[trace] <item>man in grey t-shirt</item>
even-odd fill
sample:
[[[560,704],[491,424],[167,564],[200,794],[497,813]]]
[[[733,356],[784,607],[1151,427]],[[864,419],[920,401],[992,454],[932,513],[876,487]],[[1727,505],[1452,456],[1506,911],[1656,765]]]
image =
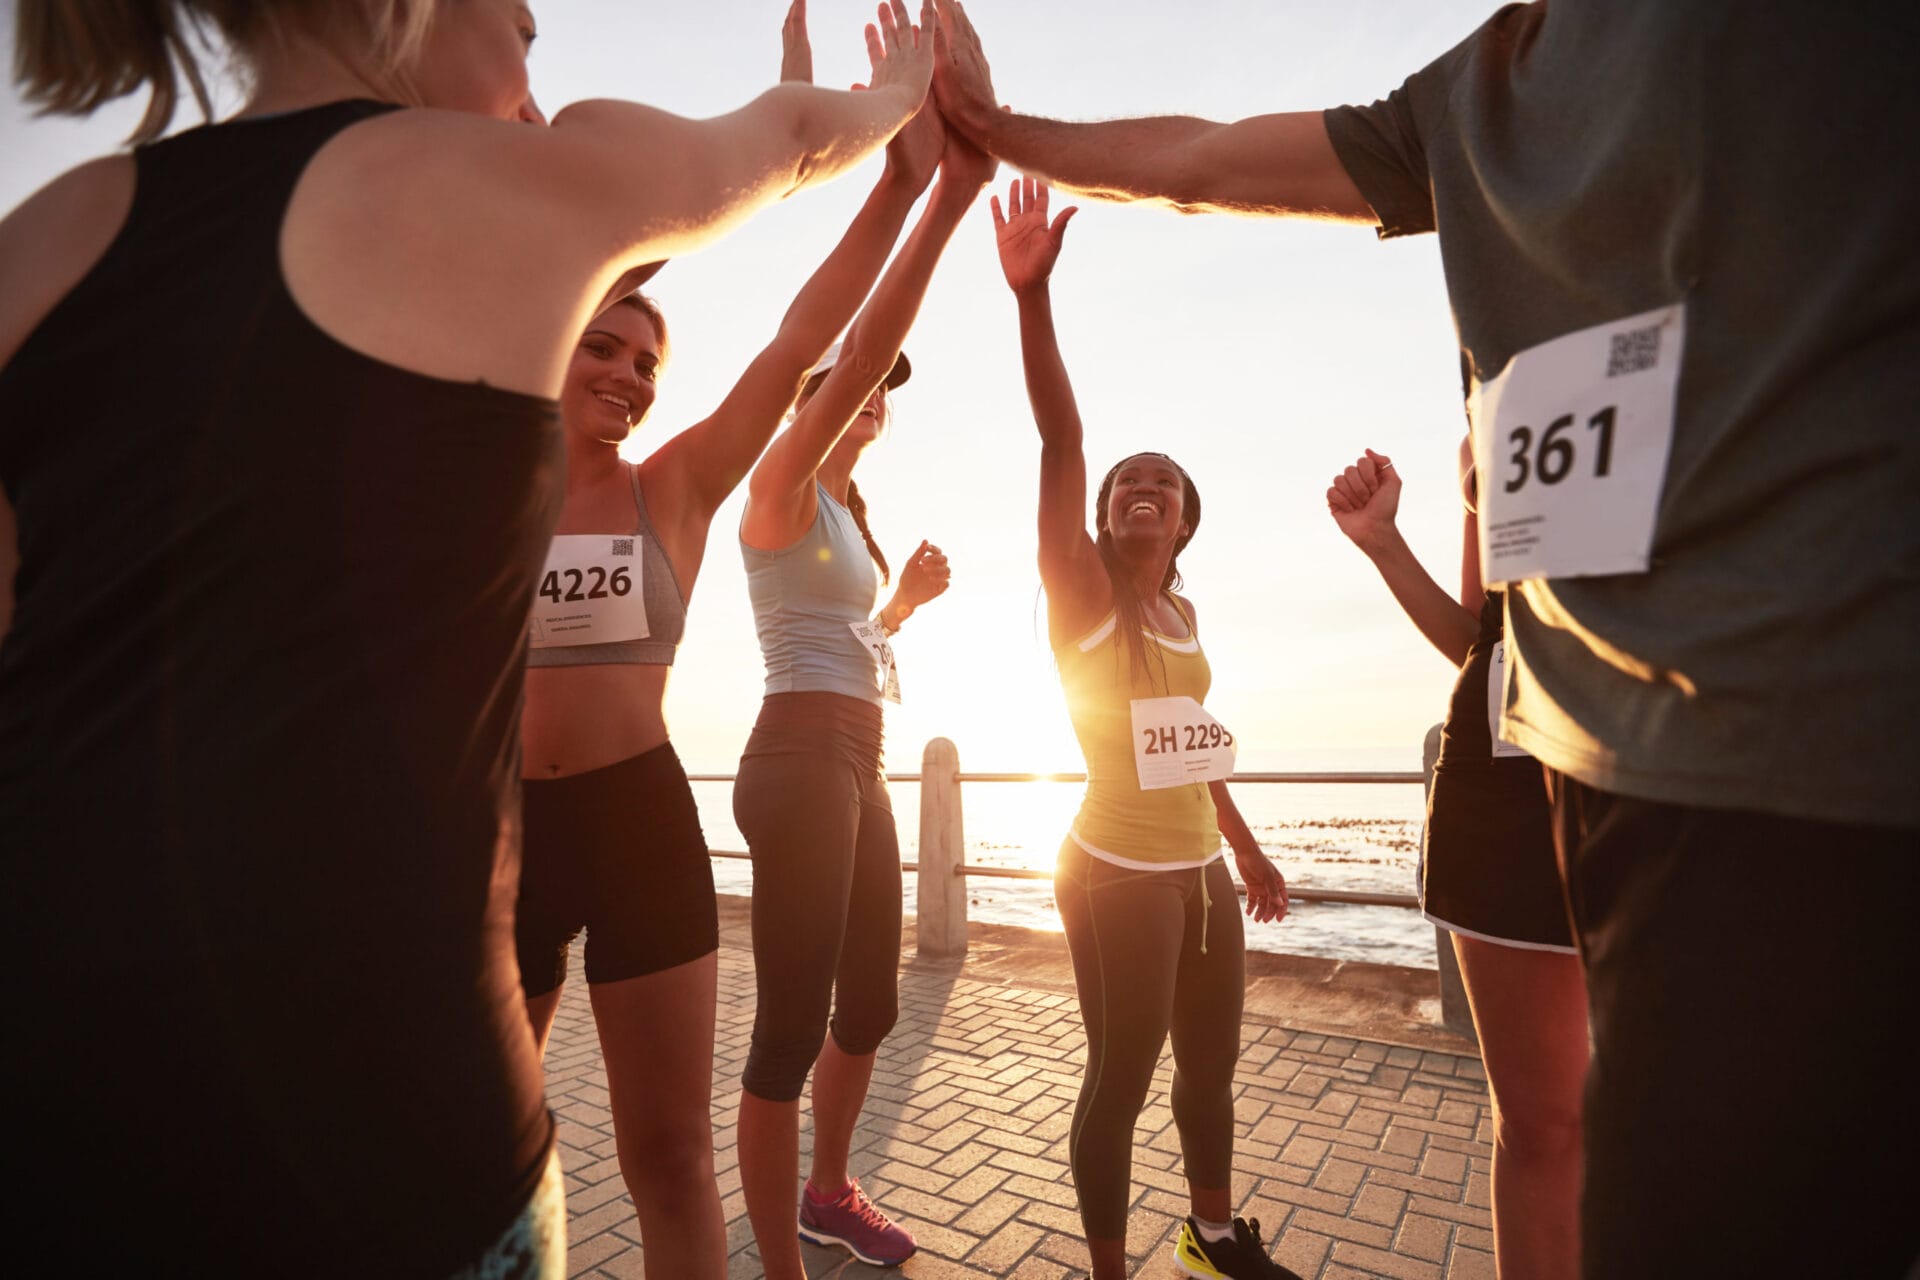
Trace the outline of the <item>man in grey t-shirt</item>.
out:
[[[1379,103],[1218,123],[1182,117],[1068,124],[1001,112],[965,14],[946,6],[937,92],[952,124],[1009,163],[1075,191],[1201,210],[1355,220],[1389,237],[1437,230],[1469,384],[1489,582],[1509,582],[1510,675],[1502,734],[1549,765],[1567,895],[1588,976],[1597,1051],[1587,1099],[1586,1274],[1901,1274],[1917,1253],[1904,1208],[1914,1200],[1915,1110],[1879,1006],[1910,1001],[1919,972],[1909,924],[1920,861],[1920,334],[1920,167],[1898,158],[1920,119],[1920,80],[1909,69],[1915,22],[1847,5],[1557,1],[1505,9]]]

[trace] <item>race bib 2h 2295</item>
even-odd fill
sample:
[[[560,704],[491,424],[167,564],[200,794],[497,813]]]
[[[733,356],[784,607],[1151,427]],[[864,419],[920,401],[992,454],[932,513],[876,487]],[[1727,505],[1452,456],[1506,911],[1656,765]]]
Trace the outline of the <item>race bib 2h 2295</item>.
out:
[[[1190,696],[1131,699],[1131,723],[1138,784],[1141,790],[1162,789],[1229,778],[1233,770],[1236,754],[1233,735]]]

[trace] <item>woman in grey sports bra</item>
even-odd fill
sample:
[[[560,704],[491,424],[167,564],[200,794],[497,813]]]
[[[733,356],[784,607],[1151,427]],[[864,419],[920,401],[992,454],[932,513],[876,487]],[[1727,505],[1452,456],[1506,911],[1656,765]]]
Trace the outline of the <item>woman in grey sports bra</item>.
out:
[[[669,740],[662,705],[714,513],[777,431],[802,382],[871,288],[914,202],[933,176],[943,139],[930,108],[889,146],[884,172],[843,238],[795,298],[778,331],[711,416],[674,437],[636,465],[621,460],[618,447],[649,412],[669,344],[660,308],[638,292],[617,297],[588,324],[572,355],[560,400],[567,451],[567,495],[534,603],[522,735],[525,850],[515,928],[523,988],[542,1053],[557,1009],[571,939],[585,929],[585,967],[605,1063],[621,1168],[637,1211],[649,1275],[715,1280],[726,1273],[725,1227],[714,1176],[710,1108],[717,974],[717,924],[711,868],[687,778]],[[810,54],[799,4],[787,21],[783,79],[803,81]]]

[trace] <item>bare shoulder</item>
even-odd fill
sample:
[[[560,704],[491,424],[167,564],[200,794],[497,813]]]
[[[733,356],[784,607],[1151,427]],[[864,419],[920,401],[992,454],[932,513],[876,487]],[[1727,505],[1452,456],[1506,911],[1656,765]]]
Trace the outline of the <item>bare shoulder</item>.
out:
[[[1173,597],[1187,617],[1188,623],[1197,635],[1197,612],[1190,598],[1180,594],[1169,592]]]
[[[525,158],[542,140],[546,130],[458,113],[422,109],[393,112],[352,126],[322,148],[305,171],[287,209],[281,240],[282,266],[290,292],[310,320],[339,341],[374,358],[430,376],[549,396],[556,394],[569,350],[613,255],[609,243],[583,244],[576,228],[557,216],[552,186],[532,179]]]
[[[351,348],[418,373],[550,396],[557,393],[574,339],[607,289],[627,269],[700,243],[721,226],[716,207],[747,206],[712,176],[703,125],[636,104],[604,103],[570,106],[547,128],[428,108],[395,111],[360,122],[329,142],[310,163],[289,206],[282,235],[282,264],[292,296],[316,325]]]
[[[99,261],[126,222],[135,189],[135,162],[129,154],[92,160],[54,179],[0,221],[0,366],[11,360],[30,334]]]

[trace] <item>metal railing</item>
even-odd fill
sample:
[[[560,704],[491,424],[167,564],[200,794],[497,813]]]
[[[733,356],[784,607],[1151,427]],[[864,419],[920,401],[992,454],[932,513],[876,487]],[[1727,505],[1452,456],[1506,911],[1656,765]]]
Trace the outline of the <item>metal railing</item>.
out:
[[[966,877],[1050,881],[1052,871],[966,864],[961,788],[966,782],[1085,782],[1085,773],[961,772],[956,746],[945,737],[928,741],[919,773],[889,773],[889,781],[920,783],[919,860],[902,862],[903,870],[916,872],[917,949],[926,955],[963,956],[968,948]],[[1421,772],[1255,772],[1232,775],[1231,782],[1278,784],[1426,784],[1439,749],[1440,725],[1434,725],[1425,737]],[[1441,1022],[1448,1028],[1468,1038],[1475,1037],[1469,1006],[1450,941],[1436,925],[1436,959]],[[1417,895],[1358,892],[1289,884],[1291,901],[1380,906],[1419,910]],[[694,782],[734,782],[734,774],[690,774]],[[746,860],[745,852],[715,850],[713,857]]]
[[[927,743],[920,772],[889,772],[889,782],[921,784],[918,861],[902,861],[902,870],[916,872],[919,945],[927,954],[962,954],[966,951],[968,898],[961,884],[967,876],[1019,880],[1052,880],[1051,870],[977,865],[965,863],[962,788],[965,783],[1085,782],[1085,772],[961,772],[954,743],[941,737]],[[1251,772],[1232,775],[1232,783],[1422,785],[1422,772]],[[1417,895],[1352,891],[1290,883],[1287,895],[1294,901],[1420,909]],[[734,782],[734,774],[689,774],[691,782]],[[711,857],[744,861],[750,856],[742,851],[711,850]]]

